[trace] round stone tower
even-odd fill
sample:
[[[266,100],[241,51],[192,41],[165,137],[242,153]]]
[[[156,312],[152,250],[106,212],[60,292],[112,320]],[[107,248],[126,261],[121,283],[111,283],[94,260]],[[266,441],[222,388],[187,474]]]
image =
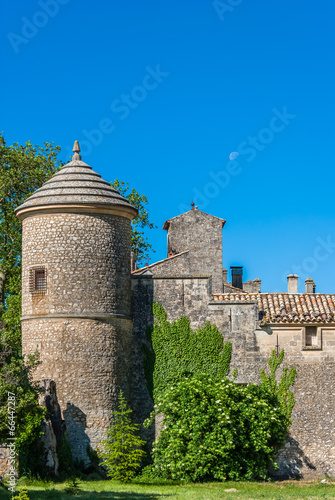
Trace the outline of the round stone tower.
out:
[[[116,408],[116,394],[121,387],[127,396],[129,390],[131,335],[132,330],[130,280],[131,222],[138,212],[135,208],[85,163],[81,160],[79,144],[75,141],[73,160],[67,164],[20,206],[16,210],[16,214],[23,222],[22,261],[22,343],[24,356],[39,351],[42,363],[34,374],[35,380],[51,379],[56,382],[57,394],[63,417],[66,423],[68,440],[75,458],[87,460],[86,449],[88,444],[94,449],[106,436],[106,429],[110,424],[111,411]]]

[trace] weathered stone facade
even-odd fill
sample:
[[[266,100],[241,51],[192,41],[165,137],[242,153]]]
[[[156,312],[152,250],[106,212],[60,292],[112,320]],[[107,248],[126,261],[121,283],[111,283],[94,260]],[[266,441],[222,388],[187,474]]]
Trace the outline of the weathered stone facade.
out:
[[[238,368],[237,383],[260,382],[259,371],[266,366],[272,350],[285,349],[285,365],[296,367],[297,378],[293,388],[296,403],[293,413],[293,423],[288,441],[278,453],[277,462],[280,468],[273,474],[282,478],[301,476],[307,478],[324,477],[325,473],[335,478],[335,436],[333,432],[335,417],[335,296],[310,293],[316,288],[307,288],[310,282],[306,283],[306,294],[260,294],[260,279],[243,283],[243,290],[236,289],[227,280],[227,270],[221,270],[224,293],[213,293],[213,273],[208,265],[204,267],[208,274],[194,275],[185,263],[190,261],[198,262],[200,272],[203,249],[199,253],[195,245],[191,250],[181,247],[182,253],[171,256],[164,260],[133,272],[132,281],[134,328],[137,339],[143,339],[146,325],[152,324],[151,300],[160,301],[168,314],[168,320],[175,320],[183,314],[190,319],[192,328],[203,327],[207,320],[216,324],[224,339],[232,342],[233,351],[231,368]],[[183,239],[190,242],[194,230],[198,244],[207,244],[201,233],[211,229],[201,224],[195,231],[195,220],[191,210],[189,217],[182,216],[172,219],[177,224],[180,219],[182,231],[190,233]],[[211,267],[217,269],[221,261]],[[289,287],[293,288],[289,276]],[[185,225],[183,220],[188,220],[189,224]],[[313,330],[310,335],[308,328]]]
[[[87,445],[94,447],[105,437],[107,428],[110,424],[111,412],[115,408],[117,387],[129,394],[129,362],[131,346],[130,265],[129,253],[130,243],[130,219],[110,215],[65,213],[36,215],[23,220],[22,285],[23,302],[22,319],[22,337],[23,353],[28,354],[38,350],[43,362],[34,375],[38,379],[51,379],[56,382],[59,401],[67,429],[67,435],[75,457],[85,459]],[[30,292],[29,272],[35,266],[43,266],[47,271],[47,289],[45,294],[35,295]]]
[[[223,291],[222,270],[222,229],[226,221],[209,215],[196,209],[169,220],[165,222],[163,228],[167,230],[168,248],[168,255],[178,254],[188,250],[187,259],[188,266],[186,274],[212,274],[212,285],[214,293],[219,293]]]

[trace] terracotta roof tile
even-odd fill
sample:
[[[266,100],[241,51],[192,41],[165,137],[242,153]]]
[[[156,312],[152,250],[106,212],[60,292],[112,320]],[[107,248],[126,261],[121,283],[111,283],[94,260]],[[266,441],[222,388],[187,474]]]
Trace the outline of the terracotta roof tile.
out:
[[[223,294],[213,294],[213,302],[249,302],[257,304],[259,311],[264,314],[261,324],[313,323],[335,323],[335,294],[299,294],[277,293],[227,293]]]

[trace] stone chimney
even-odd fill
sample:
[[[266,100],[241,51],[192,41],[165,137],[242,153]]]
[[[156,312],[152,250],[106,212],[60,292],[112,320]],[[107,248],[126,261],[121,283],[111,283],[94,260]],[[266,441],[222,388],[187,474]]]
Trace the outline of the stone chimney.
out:
[[[226,268],[224,268],[223,267],[222,272],[223,283],[227,283],[228,281],[228,277],[227,279],[228,273],[228,272]]]
[[[255,293],[261,293],[261,280],[260,278],[256,278],[253,280]]]
[[[316,293],[315,292],[316,286],[313,279],[311,278],[307,278],[305,281],[305,293],[312,294]]]
[[[295,274],[291,274],[287,276],[288,284],[288,293],[298,293],[298,278],[299,276]]]

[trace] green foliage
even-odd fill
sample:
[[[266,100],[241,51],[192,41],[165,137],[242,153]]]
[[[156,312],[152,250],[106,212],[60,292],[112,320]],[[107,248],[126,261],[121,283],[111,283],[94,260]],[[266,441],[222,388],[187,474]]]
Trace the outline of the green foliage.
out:
[[[57,455],[59,462],[59,473],[74,473],[74,462],[72,452],[69,444],[66,438],[66,435],[62,435],[60,443],[57,449]]]
[[[38,440],[41,430],[41,422],[46,411],[38,403],[38,397],[41,391],[37,384],[32,382],[32,373],[38,361],[36,357],[31,357],[26,364],[21,355],[21,328],[20,324],[21,308],[21,246],[22,240],[21,223],[14,214],[14,210],[28,197],[57,171],[60,165],[56,157],[60,149],[46,142],[43,147],[33,146],[29,141],[24,145],[15,144],[7,146],[3,137],[0,133],[0,270],[5,273],[4,298],[4,303],[1,308],[0,369],[0,442],[6,442],[8,434],[7,396],[9,392],[14,393],[16,398],[16,448],[19,458],[20,473],[35,470],[38,466],[39,459],[44,450]]]
[[[121,390],[119,396],[119,410],[112,412],[113,424],[108,431],[108,439],[102,442],[104,450],[98,450],[98,455],[102,460],[101,465],[106,467],[108,477],[124,482],[128,482],[132,478],[133,478],[140,467],[141,461],[145,453],[141,448],[146,443],[138,435],[139,425],[131,422],[131,416],[132,410],[127,407],[126,400]]]
[[[110,185],[115,189],[131,203],[138,211],[138,215],[132,222],[132,227],[131,246],[132,250],[137,256],[137,262],[139,266],[144,263],[144,259],[148,259],[150,251],[154,252],[151,245],[149,244],[144,232],[142,229],[151,229],[155,228],[154,224],[149,221],[149,215],[147,209],[144,207],[149,204],[146,195],[141,195],[133,188],[130,190],[129,184],[115,179]]]
[[[150,359],[149,348],[145,348],[147,372],[152,383],[156,409],[154,415],[164,414],[164,424],[157,442],[153,448],[153,465],[146,469],[147,475],[164,479],[200,481],[209,480],[220,480],[263,479],[267,477],[269,464],[276,468],[274,460],[276,449],[284,443],[289,428],[294,399],[289,389],[295,378],[295,371],[284,368],[281,380],[277,383],[276,372],[283,360],[284,352],[278,357],[274,351],[269,361],[270,375],[261,372],[262,384],[250,384],[246,387],[236,384],[237,371],[233,370],[233,381],[226,378],[230,366],[231,342],[223,343],[222,335],[215,326],[207,323],[203,329],[191,331],[189,319],[182,317],[171,323],[167,321],[167,314],[160,304],[154,303],[153,312],[156,321],[149,337],[152,343],[153,353]]]
[[[289,369],[284,367],[281,379],[278,384],[276,377],[276,373],[278,368],[283,361],[284,357],[284,350],[281,351],[277,357],[276,350],[272,350],[271,356],[268,362],[270,369],[270,374],[266,376],[264,369],[261,370],[260,375],[262,382],[262,387],[264,390],[274,394],[278,397],[282,413],[286,416],[288,428],[291,423],[291,415],[295,402],[293,394],[289,389],[294,383],[296,376],[296,370],[293,366]]]
[[[277,395],[251,383],[247,387],[238,385],[226,378],[218,383],[206,374],[196,374],[181,381],[164,394],[159,397],[156,412],[164,414],[164,427],[161,431],[159,438],[153,449],[153,463],[151,475],[168,479],[182,479],[194,481],[215,480],[266,479],[269,462],[275,465],[273,460],[276,446],[284,442],[287,431],[286,415],[282,412]]]
[[[5,292],[5,309],[2,318],[5,322],[5,328],[1,335],[9,338],[13,348],[20,352],[21,341],[20,332],[21,299],[20,297],[21,285],[21,223],[14,214],[14,210],[28,197],[57,171],[60,165],[56,157],[60,148],[45,142],[44,147],[34,146],[28,141],[24,146],[16,143],[11,146],[6,145],[3,135],[0,134],[0,270],[4,272],[6,276],[4,292]]]
[[[8,393],[15,394],[15,425],[16,449],[19,459],[19,470],[21,474],[34,467],[35,460],[37,457],[37,441],[41,431],[41,423],[47,411],[38,404],[38,398],[42,390],[37,383],[33,382],[32,377],[33,372],[39,362],[37,356],[31,356],[25,363],[22,357],[16,357],[9,355],[3,344],[0,353],[0,442],[6,442],[9,436],[8,421]]]
[[[13,496],[13,500],[30,500],[30,497],[28,496],[28,492],[26,488],[23,488],[19,493],[19,495],[14,497]]]
[[[68,494],[76,496],[79,495],[80,491],[79,480],[74,476],[73,476],[68,480],[66,481],[66,485],[65,492]]]
[[[172,385],[187,376],[205,373],[215,381],[223,379],[229,372],[232,346],[230,342],[223,343],[223,338],[216,326],[207,322],[204,328],[193,331],[190,326],[190,321],[184,316],[171,323],[167,320],[167,315],[161,304],[153,303],[153,310],[155,321],[150,337],[154,353],[150,354],[149,349],[145,348],[146,360],[145,366],[149,389],[153,386],[153,394],[155,398],[163,393]]]

